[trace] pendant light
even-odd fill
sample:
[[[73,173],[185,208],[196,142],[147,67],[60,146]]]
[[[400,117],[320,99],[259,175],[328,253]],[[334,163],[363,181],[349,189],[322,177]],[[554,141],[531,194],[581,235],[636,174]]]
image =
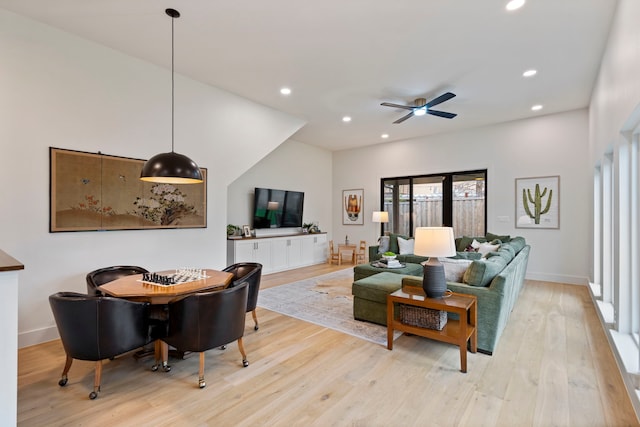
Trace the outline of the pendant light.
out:
[[[165,10],[166,14],[172,18],[172,31],[171,40],[172,44],[171,53],[171,92],[172,90],[171,107],[171,152],[157,154],[145,162],[142,169],[140,179],[144,181],[156,183],[179,184],[194,184],[203,182],[202,172],[195,162],[186,156],[175,152],[174,149],[174,20],[181,16],[177,10],[169,8]]]

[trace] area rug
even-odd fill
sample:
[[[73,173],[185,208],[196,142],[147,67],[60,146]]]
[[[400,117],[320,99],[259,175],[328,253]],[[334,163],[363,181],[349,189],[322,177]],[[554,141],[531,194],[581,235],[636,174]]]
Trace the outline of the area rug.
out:
[[[351,293],[351,288],[353,280],[353,269],[346,269],[311,278],[258,291],[258,306],[278,313],[325,327],[385,346],[387,342],[387,331],[386,327],[367,322],[355,320],[353,316],[353,297]],[[400,336],[401,332],[395,332],[394,339]]]

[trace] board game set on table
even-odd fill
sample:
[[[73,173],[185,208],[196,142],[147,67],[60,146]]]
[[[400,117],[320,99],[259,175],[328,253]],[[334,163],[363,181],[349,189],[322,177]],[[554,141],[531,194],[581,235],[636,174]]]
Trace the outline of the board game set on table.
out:
[[[176,269],[175,273],[170,274],[148,273],[143,273],[141,282],[147,284],[161,286],[169,286],[187,283],[208,278],[206,274],[205,270],[192,268],[182,268]]]

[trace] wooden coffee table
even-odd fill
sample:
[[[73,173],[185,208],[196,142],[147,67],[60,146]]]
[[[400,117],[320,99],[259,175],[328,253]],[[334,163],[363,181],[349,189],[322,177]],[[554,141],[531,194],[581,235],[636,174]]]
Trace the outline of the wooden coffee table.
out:
[[[397,330],[447,343],[458,345],[460,350],[461,372],[467,373],[467,343],[470,339],[470,351],[474,354],[477,350],[477,297],[470,295],[454,293],[444,298],[430,298],[426,297],[421,287],[404,286],[399,290],[387,296],[387,324],[388,342],[387,346],[388,350],[393,350],[393,331]],[[394,303],[398,303],[413,306],[456,313],[459,315],[459,320],[448,319],[447,323],[442,330],[432,329],[404,324],[394,316]]]

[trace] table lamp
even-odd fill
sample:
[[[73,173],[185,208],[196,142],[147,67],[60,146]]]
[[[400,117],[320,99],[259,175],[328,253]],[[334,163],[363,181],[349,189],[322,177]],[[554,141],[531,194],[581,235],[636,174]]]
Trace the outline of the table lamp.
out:
[[[389,219],[388,212],[384,211],[374,211],[372,217],[372,222],[375,223],[388,223]],[[377,236],[374,241],[374,243],[378,240]]]
[[[416,255],[429,257],[428,261],[422,263],[423,267],[423,288],[427,296],[431,298],[441,298],[444,294],[446,290],[446,284],[444,267],[437,257],[447,257],[456,255],[456,250],[453,231],[452,227],[417,227],[415,231],[414,254]]]

